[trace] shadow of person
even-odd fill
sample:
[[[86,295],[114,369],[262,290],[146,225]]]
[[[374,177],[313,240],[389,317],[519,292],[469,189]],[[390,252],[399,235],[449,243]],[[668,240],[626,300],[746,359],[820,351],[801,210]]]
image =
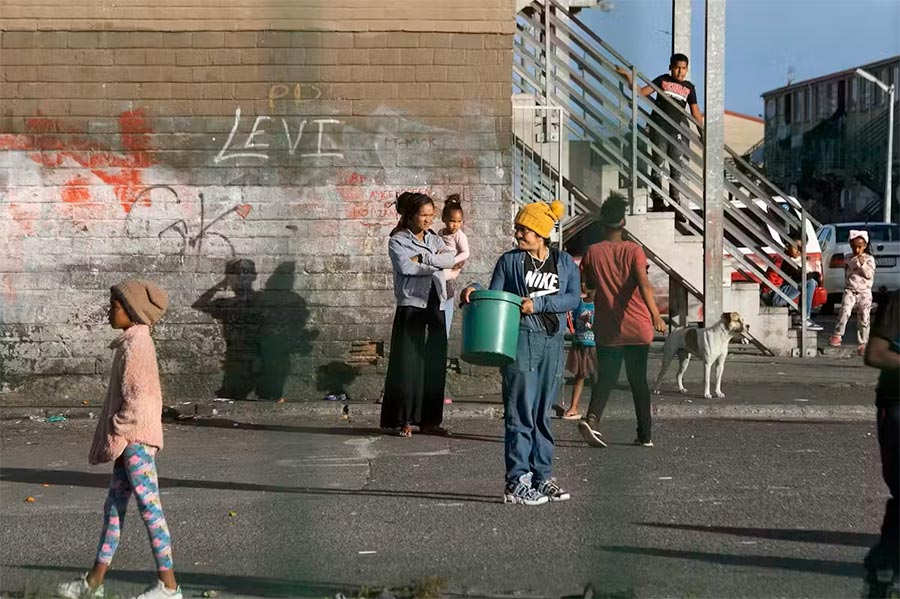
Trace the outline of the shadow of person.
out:
[[[318,390],[325,391],[331,394],[347,394],[347,390],[349,386],[358,376],[358,370],[353,366],[344,362],[338,361],[333,361],[328,363],[318,366],[316,370],[316,386]]]
[[[318,331],[307,328],[309,311],[305,300],[294,291],[296,265],[292,260],[278,265],[257,296],[259,323],[258,361],[259,366],[256,390],[259,398],[265,400],[280,400],[284,398],[285,383],[291,372],[291,355],[308,355],[311,350],[311,343],[318,335]]]
[[[223,378],[216,396],[244,401],[255,388],[261,319],[258,292],[253,289],[257,274],[255,263],[248,259],[236,259],[227,262],[224,279],[205,292],[192,304],[193,308],[209,315],[220,322],[225,343],[225,353],[222,364]],[[219,294],[231,290],[231,296],[219,296]]]

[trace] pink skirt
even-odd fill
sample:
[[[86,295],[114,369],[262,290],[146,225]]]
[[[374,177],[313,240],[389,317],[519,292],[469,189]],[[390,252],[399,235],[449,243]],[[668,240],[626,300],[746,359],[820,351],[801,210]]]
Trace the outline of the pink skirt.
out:
[[[570,372],[577,378],[592,378],[596,372],[596,348],[576,345],[569,350],[566,365],[566,369]]]

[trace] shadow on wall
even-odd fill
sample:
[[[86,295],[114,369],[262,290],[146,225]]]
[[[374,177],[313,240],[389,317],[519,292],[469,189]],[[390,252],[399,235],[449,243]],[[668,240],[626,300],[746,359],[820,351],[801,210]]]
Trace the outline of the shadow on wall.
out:
[[[325,391],[334,394],[348,394],[348,388],[357,377],[359,373],[358,369],[351,365],[344,362],[336,361],[331,362],[318,366],[316,372],[316,386],[318,390]]]
[[[307,328],[309,313],[305,300],[293,290],[296,270],[295,262],[291,261],[280,263],[261,290],[253,290],[257,274],[255,263],[248,259],[236,259],[227,263],[224,279],[201,295],[192,307],[208,314],[220,322],[226,346],[223,362],[223,381],[217,392],[217,397],[244,400],[254,393],[257,398],[263,400],[277,400],[284,397],[284,387],[291,370],[291,356],[302,356],[310,354],[312,341],[318,337],[318,331]],[[230,289],[230,295],[219,297]]]

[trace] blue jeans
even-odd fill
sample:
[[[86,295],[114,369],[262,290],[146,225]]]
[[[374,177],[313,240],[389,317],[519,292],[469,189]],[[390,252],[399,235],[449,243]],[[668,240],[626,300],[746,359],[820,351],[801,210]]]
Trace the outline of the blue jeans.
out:
[[[813,297],[817,284],[815,280],[809,279],[807,282],[807,291],[804,296],[807,312],[807,316],[811,315]],[[799,290],[795,287],[786,283],[781,286],[781,291],[788,295],[792,300],[796,301],[800,294]],[[795,307],[794,301],[790,304],[779,295],[772,292],[772,305],[778,307],[784,307],[786,306]]]
[[[554,441],[550,428],[551,408],[556,398],[563,367],[563,334],[551,336],[541,332],[520,329],[519,334],[516,361],[501,369],[503,395],[505,411],[505,451],[506,483],[516,483],[521,475],[532,472],[534,487],[551,477],[554,446]]]

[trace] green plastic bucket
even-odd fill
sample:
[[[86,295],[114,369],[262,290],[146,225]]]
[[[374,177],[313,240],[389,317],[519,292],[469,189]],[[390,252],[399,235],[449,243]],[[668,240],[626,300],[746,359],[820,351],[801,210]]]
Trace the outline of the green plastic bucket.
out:
[[[461,359],[475,365],[501,367],[513,362],[516,358],[522,299],[514,294],[502,291],[490,290],[476,290],[470,296],[470,302],[463,307],[462,340],[462,348]]]

